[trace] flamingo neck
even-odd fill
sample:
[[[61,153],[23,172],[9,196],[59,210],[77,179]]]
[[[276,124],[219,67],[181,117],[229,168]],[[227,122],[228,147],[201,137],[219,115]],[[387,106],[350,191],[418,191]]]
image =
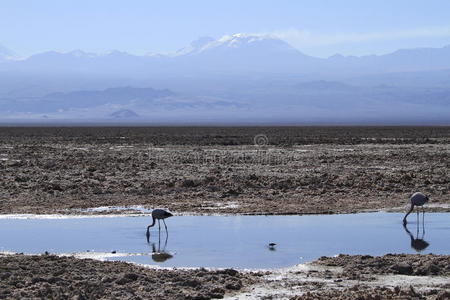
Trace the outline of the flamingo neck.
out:
[[[406,214],[403,220],[405,223],[406,221],[406,219],[409,214],[413,211],[414,207],[414,205],[411,205],[410,209],[409,210]]]
[[[149,227],[153,227],[155,224],[156,220],[153,216],[153,221],[151,225],[147,226]]]

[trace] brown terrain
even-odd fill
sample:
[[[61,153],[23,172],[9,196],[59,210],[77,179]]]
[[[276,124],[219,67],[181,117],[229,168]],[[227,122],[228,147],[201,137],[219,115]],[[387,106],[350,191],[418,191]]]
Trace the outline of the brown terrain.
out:
[[[248,128],[194,127],[181,128],[167,127],[110,128],[106,127],[52,128],[4,128],[0,129],[0,213],[74,213],[76,209],[103,206],[141,205],[148,208],[165,207],[176,213],[284,214],[340,213],[399,208],[404,209],[410,195],[417,190],[429,194],[432,203],[450,204],[448,193],[450,186],[450,127],[252,127]],[[268,138],[256,141],[264,145],[255,145],[254,137],[261,133]]]
[[[238,291],[245,285],[255,282],[258,277],[250,274],[243,274],[231,269],[208,271],[204,269],[188,270],[159,270],[146,268],[122,262],[103,262],[87,259],[78,259],[70,257],[61,257],[50,255],[0,255],[0,299],[9,299],[13,298],[26,299],[162,299],[203,299],[222,298],[226,292],[231,293]]]
[[[0,299],[170,299],[212,299],[225,297],[229,299],[357,299],[365,300],[383,299],[422,299],[439,300],[450,299],[450,256],[426,255],[386,255],[381,257],[341,255],[333,258],[324,257],[310,264],[296,266],[291,268],[270,271],[240,272],[231,269],[219,270],[209,270],[203,269],[187,270],[179,269],[165,270],[151,269],[123,262],[104,262],[88,259],[79,259],[71,257],[60,257],[48,254],[38,255],[12,255],[0,254]]]

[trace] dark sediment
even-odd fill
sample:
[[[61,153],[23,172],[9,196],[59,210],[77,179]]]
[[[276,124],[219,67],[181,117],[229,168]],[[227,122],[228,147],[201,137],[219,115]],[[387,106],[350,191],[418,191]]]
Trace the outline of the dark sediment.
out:
[[[30,256],[22,255],[0,255],[0,299],[34,298],[47,299],[203,299],[222,298],[225,293],[233,293],[256,281],[258,277],[254,275],[241,273],[231,269],[216,271],[208,271],[204,269],[188,270],[164,270],[150,269],[122,262],[103,262],[87,259],[78,259],[70,257],[59,257],[51,255]]]
[[[358,255],[353,256],[343,255],[336,257],[324,257],[312,263],[310,269],[300,271],[296,269],[275,275],[282,278],[274,281],[264,275],[271,276],[271,272],[244,273],[230,269],[212,271],[203,269],[187,270],[174,269],[169,270],[151,269],[123,262],[102,262],[89,259],[79,259],[71,257],[60,257],[52,255],[0,255],[0,299],[19,298],[72,299],[108,299],[112,298],[129,299],[211,299],[239,293],[250,295],[254,298],[269,299],[289,298],[296,299],[361,299],[365,300],[382,299],[423,299],[438,300],[449,299],[450,291],[450,281],[445,280],[449,275],[450,256],[428,254],[430,255],[388,255],[377,257]],[[264,288],[268,293],[261,295],[253,292],[256,286]],[[286,290],[298,291],[299,296],[287,296]],[[430,278],[442,278],[439,284],[431,283]],[[405,272],[399,271],[408,265],[412,271]],[[399,282],[392,278],[396,276],[403,276]],[[417,275],[421,278],[421,282],[414,279]]]
[[[341,290],[331,290],[319,292],[309,292],[300,296],[292,297],[291,300],[313,300],[320,299],[353,300],[392,300],[390,299],[399,300],[422,300],[426,299],[443,300],[450,299],[450,291],[442,290],[437,290],[425,293],[416,291],[412,286],[400,288],[400,287],[393,288],[385,287],[370,287],[362,285],[355,285],[355,286]]]
[[[334,266],[343,267],[344,273],[351,277],[355,274],[398,274],[416,276],[450,276],[450,257],[446,255],[436,255],[430,254],[424,255],[418,254],[414,255],[410,254],[388,254],[383,256],[357,255],[340,255],[336,257],[323,257],[316,261],[317,264],[328,266]]]
[[[314,277],[328,280],[327,284],[316,285],[312,284],[305,284],[308,288],[306,292],[290,299],[294,300],[329,299],[347,300],[352,299],[371,300],[400,299],[404,300],[411,299],[422,299],[439,300],[450,299],[450,281],[445,280],[450,274],[450,256],[429,254],[425,255],[390,254],[382,256],[354,255],[340,255],[336,257],[323,257],[311,264],[325,268],[321,271],[311,273]],[[430,279],[434,277],[443,278],[444,284],[433,284]],[[397,282],[394,277],[406,275],[408,279],[403,278]],[[339,271],[335,271],[334,267],[340,267]],[[422,280],[415,280],[419,276]]]
[[[149,208],[166,207],[175,212],[258,214],[350,213],[360,211],[404,207],[413,191],[421,191],[430,195],[431,202],[450,203],[448,192],[450,188],[450,127],[301,127],[205,128],[201,127],[183,128],[98,128],[0,128],[0,170],[2,177],[0,184],[0,213],[75,213],[70,209],[104,206],[142,205]],[[267,134],[268,146],[255,146],[252,138],[259,133]]]

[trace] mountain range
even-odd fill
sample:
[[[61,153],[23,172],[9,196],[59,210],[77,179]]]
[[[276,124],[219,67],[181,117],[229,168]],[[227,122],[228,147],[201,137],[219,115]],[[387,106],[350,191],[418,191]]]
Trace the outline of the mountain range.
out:
[[[59,73],[65,73],[107,75],[113,72],[134,78],[151,77],[155,75],[161,76],[227,74],[235,75],[250,74],[288,74],[299,75],[313,74],[331,76],[338,78],[345,76],[356,76],[381,73],[427,71],[450,69],[450,46],[439,48],[420,48],[399,50],[386,55],[350,56],[335,55],[328,58],[319,58],[306,55],[278,38],[237,34],[230,36],[226,36],[218,40],[206,37],[194,41],[190,45],[171,54],[163,54],[140,56],[132,55],[125,52],[115,51],[102,55],[84,52],[80,50],[63,53],[53,51],[37,54],[22,60],[7,60],[13,53],[4,47],[0,47],[0,55],[3,59],[0,65],[0,72],[37,72],[46,74]]]
[[[25,118],[35,118],[43,115],[47,118],[79,118],[86,115],[90,118],[130,117],[144,119],[150,115],[164,121],[171,116],[185,116],[192,119],[233,120],[237,118],[257,120],[285,120],[287,115],[294,122],[334,122],[361,122],[365,120],[394,123],[398,121],[411,122],[418,120],[431,123],[446,123],[450,118],[450,47],[405,49],[384,55],[354,56],[335,55],[328,58],[317,58],[305,54],[281,40],[272,37],[236,34],[217,39],[204,37],[173,53],[139,56],[117,51],[100,55],[77,50],[65,53],[53,52],[40,53],[24,59],[12,59],[13,52],[4,47],[0,47],[0,103],[4,109],[0,113],[0,119]]]

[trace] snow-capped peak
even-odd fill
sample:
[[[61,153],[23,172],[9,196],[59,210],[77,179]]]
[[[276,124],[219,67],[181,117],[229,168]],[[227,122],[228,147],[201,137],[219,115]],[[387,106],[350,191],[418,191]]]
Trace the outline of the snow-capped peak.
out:
[[[68,54],[75,57],[84,58],[89,58],[96,57],[97,55],[93,53],[91,53],[85,52],[79,49],[76,50],[74,50],[66,53]]]
[[[268,48],[277,48],[277,50],[295,50],[290,45],[283,41],[279,39],[266,35],[254,35],[242,33],[239,33],[231,35],[225,35],[217,40],[207,37],[201,38],[193,42],[188,46],[177,51],[175,55],[192,55],[201,53],[209,50],[216,49],[233,49],[244,48],[250,46],[256,46],[259,42],[261,45],[261,47]]]
[[[230,35],[226,35],[220,38],[218,41],[222,43],[228,43],[229,45],[233,45],[239,43],[250,43],[269,39],[273,39],[272,37],[265,35],[253,35],[242,33],[236,33],[238,34]]]

